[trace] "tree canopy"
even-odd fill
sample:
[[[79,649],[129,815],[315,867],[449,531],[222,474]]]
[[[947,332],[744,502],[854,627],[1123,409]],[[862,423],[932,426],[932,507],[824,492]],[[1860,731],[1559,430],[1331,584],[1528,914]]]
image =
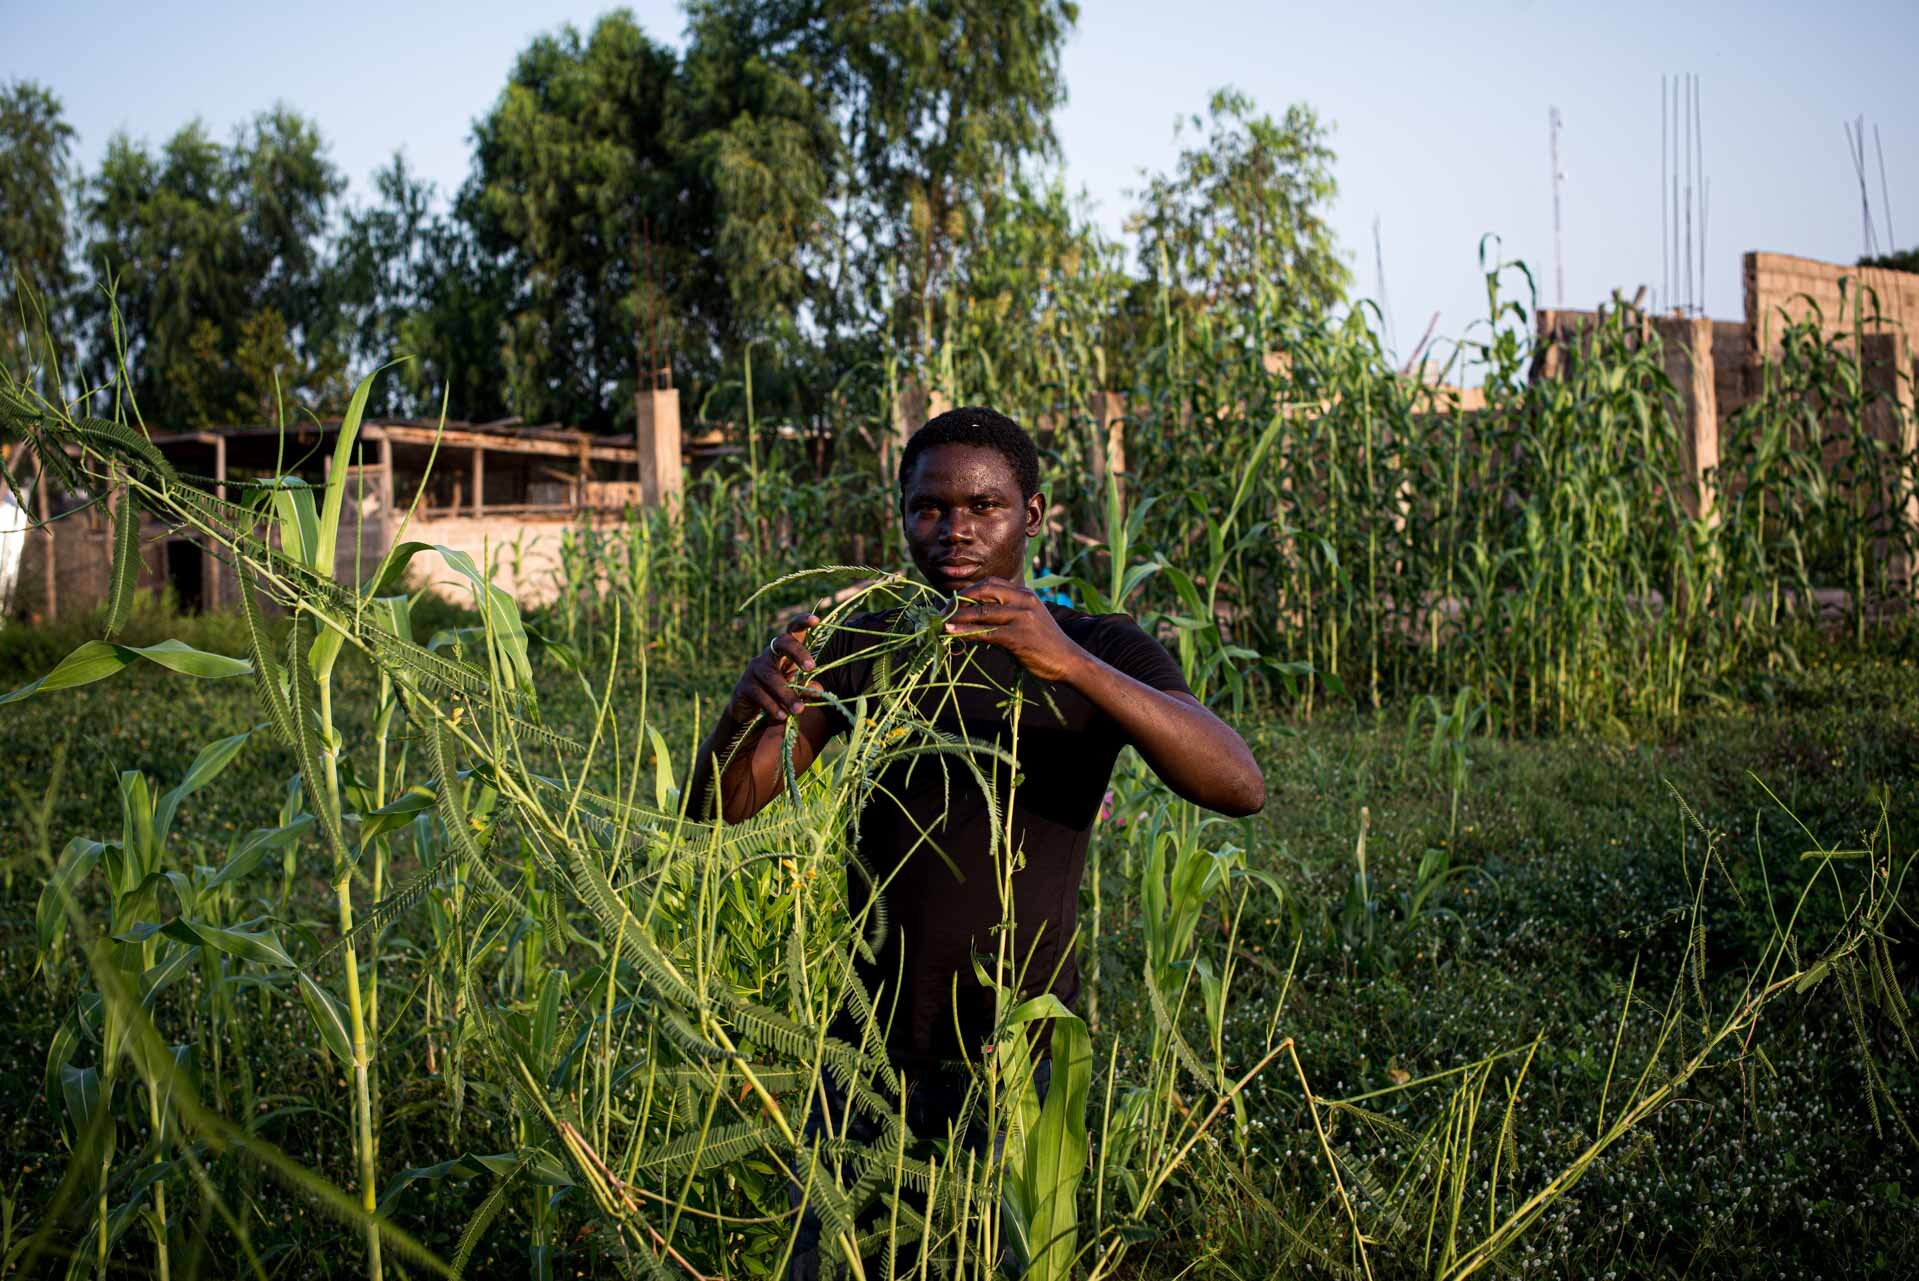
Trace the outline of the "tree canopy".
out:
[[[1252,310],[1264,295],[1282,310],[1320,316],[1344,299],[1349,276],[1323,214],[1337,194],[1328,129],[1307,104],[1293,103],[1279,120],[1258,112],[1250,97],[1224,88],[1212,98],[1206,119],[1193,115],[1181,127],[1204,135],[1199,144],[1182,150],[1173,173],[1151,176],[1141,194],[1141,206],[1132,221],[1144,274],[1164,274],[1166,284],[1192,306]]]
[[[850,381],[875,393],[910,376],[958,393],[1046,397],[1126,376],[1169,298],[1181,310],[1293,309],[1316,317],[1342,302],[1348,278],[1324,218],[1335,192],[1328,128],[1302,103],[1275,120],[1229,89],[1182,126],[1188,141],[1171,173],[1142,175],[1135,272],[1060,182],[1053,116],[1066,97],[1060,56],[1079,14],[1072,0],[913,0],[879,7],[853,0],[689,0],[683,53],[658,41],[625,9],[532,38],[473,127],[471,169],[456,191],[437,191],[398,153],[351,202],[316,123],[277,105],[220,140],[194,120],[159,144],[116,135],[93,173],[72,173],[73,132],[49,91],[22,81],[0,94],[0,265],[81,332],[84,351],[68,379],[95,384],[119,357],[109,307],[118,304],[138,406],[146,421],[177,427],[272,419],[284,406],[335,412],[352,375],[404,355],[404,368],[381,381],[377,412],[563,423],[612,432],[631,427],[635,388],[665,371],[697,410],[740,419],[749,380],[759,407],[805,418]],[[0,332],[0,357],[18,356],[19,324]]]
[[[40,327],[27,303],[34,297],[57,304],[65,298],[74,278],[67,260],[68,228],[67,198],[74,132],[64,119],[60,101],[44,87],[22,80],[0,87],[0,299],[7,300],[7,315],[0,322],[0,358],[14,363],[26,355],[28,336]],[[16,298],[16,286],[23,286],[26,293]]]
[[[156,152],[122,134],[110,140],[100,168],[82,187],[82,208],[87,228],[83,259],[105,287],[81,296],[76,307],[91,339],[89,376],[102,377],[117,356],[109,315],[109,291],[123,318],[132,386],[146,420],[183,426],[270,419],[278,412],[274,389],[309,402],[338,396],[347,381],[337,313],[329,304],[325,235],[331,203],[344,188],[315,125],[282,106],[256,116],[223,145],[197,121],[181,129]]]

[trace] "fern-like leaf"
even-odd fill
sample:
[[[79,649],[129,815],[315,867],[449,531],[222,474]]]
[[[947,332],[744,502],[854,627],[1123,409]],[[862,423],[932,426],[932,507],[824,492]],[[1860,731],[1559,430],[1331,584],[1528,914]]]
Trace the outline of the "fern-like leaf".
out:
[[[110,592],[106,610],[105,635],[110,639],[122,629],[130,612],[140,563],[138,542],[139,515],[130,490],[122,489],[114,515],[114,526]]]

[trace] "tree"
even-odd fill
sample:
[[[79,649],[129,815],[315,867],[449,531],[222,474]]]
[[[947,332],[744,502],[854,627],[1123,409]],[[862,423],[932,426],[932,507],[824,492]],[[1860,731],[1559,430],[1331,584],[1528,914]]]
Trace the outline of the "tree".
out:
[[[1911,272],[1919,272],[1919,246],[1902,251],[1894,251],[1878,256],[1866,256],[1859,259],[1859,266],[1876,267]]]
[[[498,101],[476,127],[474,171],[455,204],[458,219],[471,228],[475,258],[496,260],[510,287],[501,357],[508,404],[520,415],[611,429],[629,422],[638,366],[669,352],[675,375],[697,403],[728,381],[749,345],[768,340],[796,392],[823,381],[800,370],[809,353],[822,352],[822,374],[878,353],[888,323],[911,359],[926,359],[961,258],[991,199],[1027,157],[1052,151],[1051,112],[1062,99],[1057,55],[1077,8],[1064,0],[1026,0],[1008,5],[910,3],[881,10],[852,0],[693,0],[683,62],[651,40],[625,10],[606,15],[584,36],[572,26],[536,38],[520,56]],[[387,199],[397,233],[418,218]]]
[[[75,131],[66,123],[60,101],[46,88],[24,79],[0,87],[0,299],[6,302],[6,316],[0,320],[0,361],[18,370],[40,338],[32,312],[15,305],[36,297],[51,319],[65,302],[73,279],[67,263],[67,190],[71,181],[70,156]],[[16,300],[16,287],[24,291]]]
[[[908,350],[924,357],[933,349],[939,305],[972,232],[983,223],[985,203],[1008,184],[1024,161],[1057,155],[1051,114],[1066,98],[1058,57],[1079,9],[1064,0],[1019,0],[1015,3],[918,3],[884,7],[840,4],[835,38],[847,61],[846,122],[855,161],[852,201],[865,262],[898,273],[890,310],[894,333]]]
[[[435,188],[408,169],[403,154],[396,153],[390,165],[374,176],[375,203],[344,212],[332,263],[332,286],[356,373],[404,355],[412,358],[375,384],[375,412],[437,416],[444,392],[448,417],[476,422],[505,416],[502,344],[511,289],[509,278],[496,259],[477,250],[469,226],[437,205]]]
[[[1264,304],[1293,315],[1322,316],[1343,299],[1349,278],[1323,214],[1337,194],[1328,129],[1307,104],[1292,104],[1279,122],[1257,112],[1250,97],[1224,88],[1212,96],[1208,121],[1194,115],[1180,125],[1206,133],[1198,146],[1182,150],[1173,173],[1151,175],[1128,227],[1137,234],[1140,266],[1186,307],[1252,314]]]
[[[503,351],[507,396],[515,411],[532,421],[554,419],[605,430],[632,419],[638,325],[645,305],[659,306],[658,297],[640,298],[639,281],[669,300],[682,292],[699,229],[689,225],[674,156],[665,134],[666,99],[678,65],[673,54],[647,38],[629,13],[620,10],[601,18],[585,41],[572,25],[538,38],[519,56],[500,99],[475,129],[475,167],[458,204],[482,251],[500,258],[516,283]],[[676,343],[697,341],[683,312],[664,316]]]
[[[668,108],[673,145],[685,164],[688,196],[699,205],[695,216],[712,231],[704,256],[710,270],[697,293],[712,314],[712,330],[725,354],[758,337],[797,346],[805,311],[815,318],[828,305],[833,225],[828,199],[843,150],[824,98],[806,81],[805,64],[792,58],[792,30],[784,28],[778,7],[694,4],[690,15],[689,46]]]
[[[760,73],[804,92],[806,109],[790,113],[790,119],[830,122],[831,145],[822,145],[820,124],[811,125],[809,161],[819,166],[783,192],[793,203],[792,259],[814,273],[807,296],[815,329],[831,348],[886,328],[895,346],[917,362],[930,358],[949,289],[992,199],[1029,159],[1055,154],[1052,113],[1065,98],[1058,57],[1079,8],[1068,0],[1017,0],[1011,3],[935,3],[925,0],[878,6],[856,0],[696,0],[689,8],[689,67],[708,49],[751,50]]]
[[[1076,207],[1059,181],[1037,182],[1022,177],[985,205],[984,220],[969,243],[953,293],[953,317],[945,331],[943,380],[950,395],[993,403],[1022,414],[1085,412],[1091,394],[1118,385],[1109,380],[1110,323],[1128,286],[1119,246],[1105,239],[1084,209]]]
[[[122,134],[110,140],[100,171],[85,185],[86,259],[121,311],[133,390],[145,421],[170,428],[271,419],[276,412],[274,377],[282,394],[315,407],[342,396],[346,363],[326,282],[322,240],[331,202],[343,185],[314,126],[285,108],[275,108],[243,126],[226,147],[212,140],[198,121],[177,132],[157,155]],[[105,290],[87,295],[80,309],[90,328],[89,379],[104,380],[117,356]]]

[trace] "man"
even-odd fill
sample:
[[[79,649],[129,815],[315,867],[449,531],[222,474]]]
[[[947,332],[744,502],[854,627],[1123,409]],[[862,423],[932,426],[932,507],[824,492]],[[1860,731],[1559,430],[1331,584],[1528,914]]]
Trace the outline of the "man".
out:
[[[1045,509],[1033,441],[1016,423],[988,408],[960,408],[934,418],[909,440],[899,463],[902,526],[914,563],[927,582],[954,601],[945,629],[974,651],[975,665],[953,696],[925,709],[945,731],[1011,749],[1016,745],[1004,690],[1022,689],[1016,742],[1021,778],[1010,807],[1010,838],[1022,861],[1011,877],[1016,927],[1010,955],[1032,992],[1049,988],[1070,1006],[1078,992],[1078,972],[1072,952],[1081,876],[1090,833],[1120,749],[1130,744],[1173,791],[1198,805],[1236,817],[1264,806],[1263,776],[1243,740],[1194,698],[1165,649],[1124,615],[1095,616],[1041,600],[1023,584],[1028,542],[1040,532]],[[909,1122],[917,1132],[949,1119],[964,1091],[955,1061],[978,1061],[994,1029],[994,994],[975,977],[974,955],[996,953],[1002,916],[990,807],[969,771],[921,762],[890,766],[860,822],[859,852],[885,895],[889,928],[875,964],[858,967],[887,1028],[888,1053],[911,1083]],[[804,642],[817,617],[800,617],[748,664],[697,760],[691,794],[703,803],[715,770],[724,765],[713,791],[721,819],[740,823],[781,793],[783,722],[798,717],[792,767],[804,771],[848,721],[808,690],[823,689],[845,702],[867,689],[873,664],[858,659],[862,641],[888,629],[887,613],[849,619],[820,654],[831,667],[823,672]]]

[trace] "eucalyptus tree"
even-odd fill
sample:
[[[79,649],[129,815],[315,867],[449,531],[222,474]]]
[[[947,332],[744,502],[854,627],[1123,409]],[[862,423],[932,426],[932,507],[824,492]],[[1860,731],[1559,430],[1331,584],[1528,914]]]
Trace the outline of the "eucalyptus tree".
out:
[[[1271,310],[1304,318],[1323,318],[1343,299],[1350,279],[1325,216],[1337,194],[1329,127],[1304,103],[1291,104],[1279,120],[1258,112],[1250,96],[1224,88],[1213,94],[1206,119],[1196,114],[1181,120],[1176,129],[1183,137],[1189,129],[1201,137],[1182,151],[1172,172],[1148,175],[1128,227],[1136,234],[1141,271],[1155,277],[1184,310],[1253,315],[1269,297]]]
[[[691,36],[669,104],[669,126],[690,178],[685,191],[696,215],[712,228],[693,306],[708,313],[717,339],[730,350],[759,337],[790,348],[799,344],[803,312],[813,316],[830,303],[832,256],[831,182],[845,152],[823,95],[785,51],[791,44],[782,13],[775,7],[724,10],[694,7]]]
[[[357,369],[372,368],[401,352],[411,357],[374,385],[374,413],[437,414],[443,393],[450,418],[474,421],[494,420],[507,415],[502,345],[513,282],[503,262],[478,248],[470,225],[441,202],[433,182],[422,179],[399,152],[372,178],[374,201],[344,210],[328,272],[343,338]]]
[[[896,345],[923,359],[935,343],[950,286],[985,217],[986,204],[1026,160],[1057,153],[1051,113],[1066,99],[1059,54],[1079,12],[1071,0],[1023,0],[995,5],[911,3],[877,6],[840,0],[693,0],[688,13],[692,49],[739,46],[805,90],[811,107],[830,119],[837,144],[826,156],[823,193],[830,215],[826,240],[813,247],[823,298],[815,315],[827,343],[853,342],[879,324],[887,325]]]
[[[75,134],[56,95],[39,83],[19,79],[0,87],[0,299],[6,302],[6,316],[0,319],[0,361],[18,367],[32,340],[22,343],[22,330],[35,328],[30,297],[57,306],[66,296],[73,280],[67,259],[67,199],[71,178],[71,152]],[[26,306],[25,315],[15,307],[17,287],[23,289],[18,301]]]
[[[121,133],[110,140],[100,168],[86,183],[82,202],[87,270],[112,289],[83,294],[79,309],[89,328],[89,375],[106,377],[117,359],[112,317],[114,305],[125,320],[132,390],[146,420],[177,427],[272,417],[274,378],[288,395],[313,401],[343,399],[345,364],[327,295],[323,237],[333,200],[344,186],[315,125],[280,106],[241,126],[230,145],[219,143],[196,121],[179,130],[158,151]]]
[[[951,289],[951,320],[945,331],[942,376],[950,395],[1007,404],[1028,416],[1083,413],[1091,395],[1116,385],[1109,378],[1110,331],[1131,282],[1123,272],[1121,247],[1106,237],[1058,179],[1020,176],[983,203],[983,217]],[[1006,342],[1009,332],[1022,335],[1020,342]]]
[[[502,352],[508,399],[514,411],[533,421],[551,419],[605,429],[630,418],[636,371],[636,332],[642,320],[676,322],[672,314],[642,317],[639,281],[662,281],[670,298],[686,274],[693,228],[678,196],[681,181],[665,129],[668,96],[678,66],[674,54],[645,34],[629,13],[620,10],[602,17],[586,37],[571,25],[538,37],[521,53],[497,102],[475,126],[474,168],[459,203],[482,251],[498,258],[516,282]]]

